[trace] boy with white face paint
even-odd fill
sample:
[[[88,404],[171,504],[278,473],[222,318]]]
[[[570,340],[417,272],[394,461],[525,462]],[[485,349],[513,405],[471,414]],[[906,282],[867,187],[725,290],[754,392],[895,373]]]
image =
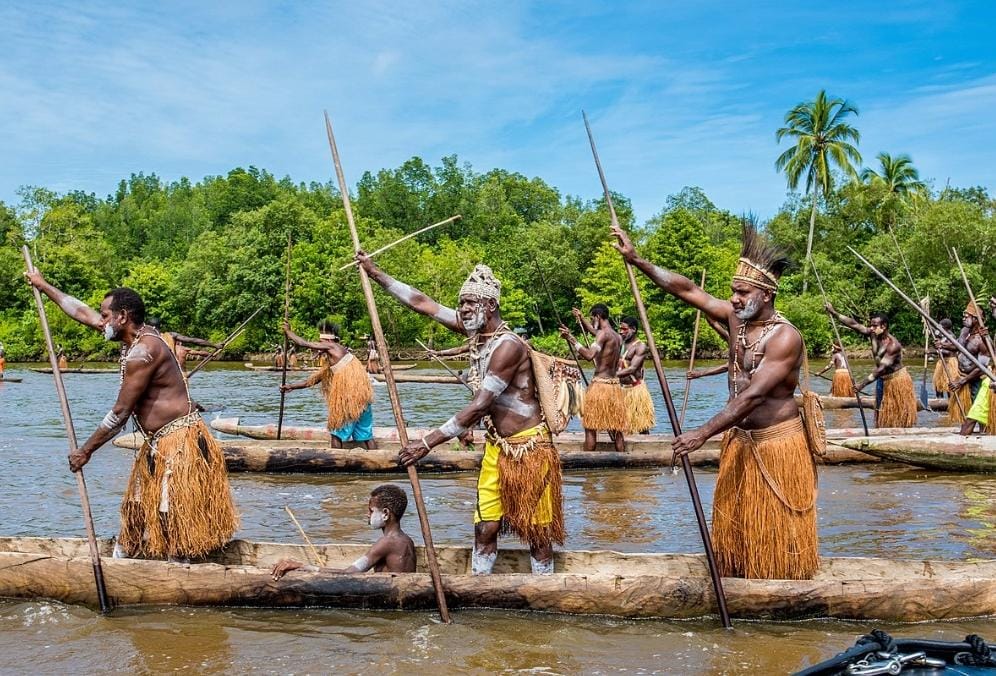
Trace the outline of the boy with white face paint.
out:
[[[289,572],[299,569],[306,572],[361,573],[372,570],[376,572],[411,573],[416,572],[416,557],[414,541],[401,529],[400,522],[407,508],[407,497],[403,489],[393,484],[383,484],[373,490],[368,501],[368,523],[372,529],[380,529],[382,534],[375,544],[362,556],[345,569],[328,569],[302,563],[292,559],[283,559],[276,564],[272,571],[273,580],[278,580]]]

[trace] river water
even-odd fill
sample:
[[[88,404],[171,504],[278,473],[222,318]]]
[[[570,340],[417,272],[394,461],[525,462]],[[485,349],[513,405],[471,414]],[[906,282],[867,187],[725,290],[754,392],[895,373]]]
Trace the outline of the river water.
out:
[[[958,641],[971,632],[996,640],[996,620],[905,625],[828,621],[777,623],[735,621],[734,631],[723,630],[715,618],[677,622],[563,616],[496,611],[454,611],[454,625],[442,626],[431,612],[153,608],[119,609],[104,618],[87,608],[43,601],[0,601],[0,670],[7,672],[150,672],[190,670],[196,673],[409,673],[413,670],[470,673],[785,673],[833,656],[875,626],[896,634]],[[990,477],[933,473],[897,465],[822,467],[818,507],[822,553],[826,555],[952,559],[994,556],[994,486]],[[0,535],[84,537],[76,485],[66,465],[65,434],[51,377],[15,365],[7,372],[25,381],[0,385],[0,452],[4,460],[4,490],[0,492]],[[570,548],[626,551],[699,552],[700,544],[683,476],[660,470],[572,473],[565,477],[565,508]],[[313,540],[371,543],[375,535],[366,525],[366,496],[384,479],[346,476],[232,474],[231,484],[243,521],[237,537],[269,541],[300,541],[283,508],[289,504]],[[251,372],[238,365],[217,365],[192,378],[192,395],[219,415],[237,415],[250,424],[276,420],[279,374]],[[475,476],[464,475],[421,477],[434,537],[438,544],[469,545]],[[85,470],[98,536],[115,535],[118,509],[132,455],[109,444],[97,453]],[[66,383],[80,441],[93,430],[114,401],[119,380],[113,375],[66,375]],[[401,384],[401,397],[411,426],[439,425],[469,399],[462,386]],[[720,408],[726,399],[724,377],[695,380],[685,427],[696,426]],[[289,393],[286,424],[321,425],[324,406],[316,389]],[[710,513],[715,470],[702,467],[695,472],[706,514]],[[381,384],[374,413],[377,425],[393,425],[386,392]],[[828,411],[827,427],[858,426],[856,411]],[[681,368],[675,363],[667,372],[679,407],[684,385]],[[658,432],[670,431],[656,383],[650,383],[658,406]],[[413,507],[405,521],[409,534],[421,540]],[[919,424],[946,422],[936,414],[923,412]],[[815,380],[813,388],[825,393],[827,381]],[[871,369],[869,364],[856,364],[859,376]],[[425,365],[417,373],[438,373]]]

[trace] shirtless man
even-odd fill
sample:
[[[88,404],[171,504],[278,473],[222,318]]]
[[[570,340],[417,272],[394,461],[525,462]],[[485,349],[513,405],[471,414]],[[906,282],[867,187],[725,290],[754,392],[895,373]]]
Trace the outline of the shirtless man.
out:
[[[949,384],[958,376],[958,350],[945,336],[935,333],[934,345],[936,356],[936,362],[933,377],[933,384],[936,396],[950,399],[952,392]],[[942,318],[939,323],[943,329],[951,334],[953,325],[951,318]],[[949,403],[949,407],[954,405]]]
[[[836,397],[852,397],[855,395],[854,384],[851,377],[846,357],[843,351],[843,347],[835,342],[831,346],[832,353],[828,364],[816,375],[821,375],[832,368],[834,369],[831,385],[830,395]]]
[[[838,311],[828,302],[825,309],[838,319],[842,325],[870,339],[876,367],[858,389],[862,390],[872,383],[876,383],[876,426],[881,428],[912,427],[916,425],[917,401],[913,380],[902,363],[902,344],[889,331],[889,320],[883,313],[872,313],[868,327]]]
[[[145,305],[134,290],[119,287],[107,293],[98,312],[46,282],[40,272],[24,273],[29,282],[56,303],[69,317],[103,334],[106,340],[122,342],[121,370],[122,380],[117,400],[93,434],[68,458],[72,472],[80,471],[98,448],[112,439],[132,415],[146,441],[136,456],[121,510],[122,524],[115,551],[130,556],[186,560],[201,557],[225,544],[236,530],[238,520],[229,488],[224,457],[218,443],[194,409],[183,375],[174,354],[158,332],[145,324]]]
[[[603,304],[595,304],[590,310],[590,322],[584,322],[579,310],[573,309],[583,327],[594,335],[595,339],[589,347],[582,347],[566,326],[560,325],[560,334],[568,341],[579,356],[594,363],[596,372],[585,395],[582,415],[582,423],[585,433],[584,451],[595,451],[598,430],[606,430],[612,438],[616,452],[625,452],[624,434],[629,427],[625,398],[618,375],[623,340],[612,325],[607,307]]]
[[[368,500],[368,522],[371,528],[381,530],[381,536],[367,552],[345,569],[341,570],[321,568],[291,559],[283,559],[276,564],[272,571],[272,578],[275,582],[291,571],[298,570],[305,572],[362,573],[372,570],[374,572],[411,573],[416,572],[416,552],[413,540],[402,530],[400,522],[406,511],[408,500],[404,490],[394,484],[384,484],[377,487],[372,491]]]
[[[974,427],[974,422],[966,417],[979,391],[982,378],[982,370],[958,350],[957,357],[957,373],[951,373],[952,379],[949,386],[954,401],[949,402],[949,415],[952,421],[963,425],[962,434],[966,433]],[[981,320],[981,309],[974,301],[970,301],[963,314],[963,332],[957,341],[978,359],[989,358],[985,342],[985,335]]]
[[[560,460],[542,415],[528,347],[502,319],[500,309],[501,284],[486,265],[477,265],[460,290],[458,310],[453,310],[381,271],[362,251],[356,255],[368,276],[402,304],[468,338],[471,359],[468,381],[475,393],[471,402],[426,437],[412,441],[400,451],[402,465],[418,463],[433,448],[463,434],[483,420],[487,431],[485,453],[478,481],[472,573],[489,575],[496,559],[499,532],[504,526],[529,544],[532,572],[539,574],[553,573],[553,543],[563,544],[564,536]]]
[[[816,472],[794,395],[803,361],[803,340],[798,330],[775,311],[774,303],[780,277],[788,262],[780,252],[761,237],[750,222],[745,222],[741,256],[732,283],[730,301],[713,297],[684,276],[658,267],[639,255],[625,231],[614,226],[615,245],[626,260],[666,292],[701,310],[704,314],[729,328],[730,397],[723,409],[701,427],[681,434],[672,444],[677,454],[686,454],[701,448],[710,437],[731,430],[725,437],[713,502],[713,545],[721,575],[771,579],[807,579],[815,573],[819,565],[815,507]]]
[[[656,422],[654,404],[645,380],[644,363],[649,354],[647,346],[637,338],[640,325],[636,317],[628,316],[620,320],[619,331],[623,341],[623,348],[620,361],[620,369],[617,373],[623,388],[628,413],[629,429],[631,433],[649,434]]]

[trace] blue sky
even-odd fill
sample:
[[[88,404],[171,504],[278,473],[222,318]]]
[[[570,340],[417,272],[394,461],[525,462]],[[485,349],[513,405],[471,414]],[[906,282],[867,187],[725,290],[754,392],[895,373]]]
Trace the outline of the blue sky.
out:
[[[699,185],[719,207],[771,216],[784,200],[787,186],[772,164],[780,149],[773,137],[787,109],[823,88],[856,103],[866,165],[881,151],[910,154],[924,179],[960,186],[983,185],[995,193],[996,99],[996,3],[986,2],[792,3],[634,2],[396,2],[69,3],[7,1],[0,6],[0,200],[16,204],[19,185],[110,193],[130,172],[154,172],[169,180],[225,173],[235,167],[253,165],[296,180],[329,180],[332,175],[321,114],[326,107],[332,115],[348,181],[353,185],[364,171],[396,166],[415,154],[435,165],[442,155],[455,154],[479,171],[497,167],[541,177],[567,194],[593,198],[600,194],[579,111],[587,109],[611,187],[631,198],[640,221],[650,217],[683,185]]]

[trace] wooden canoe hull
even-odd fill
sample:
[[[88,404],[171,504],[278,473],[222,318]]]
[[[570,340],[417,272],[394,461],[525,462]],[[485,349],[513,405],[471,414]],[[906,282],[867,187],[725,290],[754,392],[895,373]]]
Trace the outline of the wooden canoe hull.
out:
[[[959,472],[986,473],[996,473],[996,436],[981,436],[963,437],[954,433],[940,435],[928,435],[913,439],[903,439],[887,435],[858,439],[853,439],[842,442],[847,447],[888,460],[936,470]]]
[[[857,400],[853,397],[835,397],[827,395],[821,395],[820,399],[825,410],[853,409],[858,409]],[[928,407],[933,411],[946,411],[948,407],[948,400],[944,398],[932,398],[928,400]],[[875,411],[875,400],[874,396],[861,396],[862,406],[869,412]],[[797,395],[796,400],[801,406],[802,400],[801,396]]]
[[[530,575],[527,550],[502,550],[493,576],[469,576],[469,549],[439,546],[437,552],[450,608],[490,608],[643,618],[683,619],[715,615],[715,601],[703,556],[683,554],[622,554],[611,552],[557,552],[553,576]],[[307,551],[299,546],[234,541],[213,562],[190,564],[102,558],[108,594],[114,606],[154,605],[342,608],[428,610],[435,605],[430,576],[424,572],[408,574],[373,573],[354,575],[294,571],[279,581],[272,581],[269,568],[283,556],[307,561]],[[996,560],[969,563],[858,558],[825,558],[813,581],[723,579],[730,614],[739,618],[782,620],[825,618],[908,622],[996,615]],[[85,540],[55,540],[44,538],[0,538],[0,597],[27,599],[43,598],[95,607],[97,600]],[[317,545],[331,567],[344,567],[366,550],[367,545]],[[424,571],[424,553],[419,550],[420,569]],[[101,548],[108,553],[111,543],[102,541]]]
[[[243,363],[246,368],[254,371],[269,372],[282,372],[283,368],[271,365],[257,365],[250,363]],[[391,364],[394,371],[402,371],[416,368],[418,364],[410,363],[408,364]],[[306,366],[302,367],[288,367],[288,372],[303,371],[316,371],[321,367],[313,366],[315,367]]]
[[[0,377],[0,383],[21,383],[23,378],[17,377]]]
[[[62,374],[112,374],[119,375],[119,370],[110,368],[68,368],[66,369],[60,369]],[[52,374],[54,370],[50,367],[45,367],[43,368],[30,368],[31,371],[46,374]]]

